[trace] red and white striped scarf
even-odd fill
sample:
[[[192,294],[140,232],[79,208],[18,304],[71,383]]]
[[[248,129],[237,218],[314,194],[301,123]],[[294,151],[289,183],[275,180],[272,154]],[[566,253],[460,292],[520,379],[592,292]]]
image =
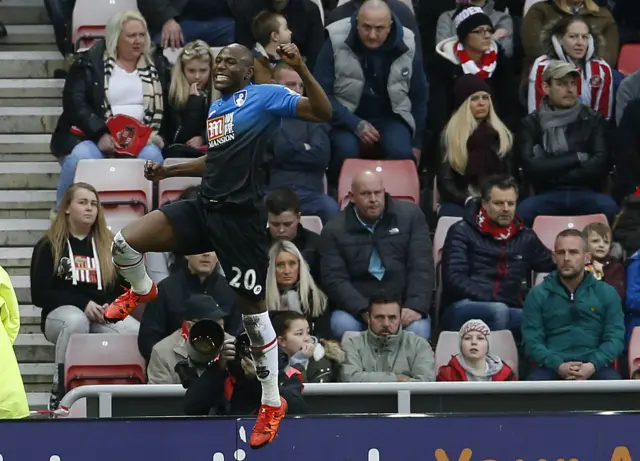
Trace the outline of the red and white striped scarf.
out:
[[[460,41],[457,41],[454,45],[453,49],[460,62],[464,73],[467,74],[472,74],[484,79],[490,78],[495,70],[497,65],[498,50],[496,45],[493,41],[490,48],[483,54],[481,61],[481,67],[478,66],[469,55]]]

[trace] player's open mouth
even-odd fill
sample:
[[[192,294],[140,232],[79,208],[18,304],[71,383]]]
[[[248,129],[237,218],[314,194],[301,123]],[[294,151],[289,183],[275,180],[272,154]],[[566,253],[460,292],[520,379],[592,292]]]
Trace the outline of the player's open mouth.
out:
[[[229,77],[225,75],[219,74],[215,76],[215,82],[227,82],[229,81]]]

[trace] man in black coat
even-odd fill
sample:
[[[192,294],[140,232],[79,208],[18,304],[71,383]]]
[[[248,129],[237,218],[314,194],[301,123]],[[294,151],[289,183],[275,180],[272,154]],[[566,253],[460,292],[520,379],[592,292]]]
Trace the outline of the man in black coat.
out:
[[[608,128],[606,120],[579,100],[577,94],[577,87],[580,76],[578,69],[568,62],[555,60],[550,62],[543,74],[542,86],[545,95],[539,109],[523,119],[515,140],[514,151],[516,158],[523,170],[525,180],[530,183],[536,194],[522,201],[518,207],[518,212],[526,224],[531,226],[536,216],[543,215],[561,216],[572,215],[605,214],[612,223],[619,209],[611,195],[602,192],[611,171],[613,158],[608,141]]]
[[[225,312],[224,320],[225,330],[232,335],[237,334],[241,327],[241,321],[238,311],[235,307],[236,295],[221,272],[215,253],[202,253],[204,254],[187,256],[187,264],[174,272],[158,284],[158,297],[145,308],[138,336],[138,347],[142,356],[148,361],[154,345],[180,328],[186,308],[185,302],[192,296],[198,294],[207,294],[213,298],[221,310]]]
[[[425,216],[417,205],[405,201],[395,200],[385,193],[381,176],[377,172],[363,171],[354,178],[351,192],[352,202],[323,228],[321,236],[321,263],[322,285],[333,309],[331,320],[332,334],[340,340],[345,331],[362,331],[367,329],[365,312],[369,304],[368,300],[375,291],[381,288],[402,294],[402,327],[428,340],[430,335],[430,322],[429,315],[434,277],[432,246]]]
[[[531,229],[525,227],[515,213],[518,194],[517,183],[512,177],[496,176],[488,179],[481,186],[482,202],[474,207],[468,206],[469,215],[449,228],[445,241],[442,254],[442,284],[443,290],[442,305],[444,309],[441,322],[442,330],[458,331],[465,322],[471,319],[482,319],[493,330],[510,329],[516,338],[520,338],[521,311],[526,295],[522,285],[531,275],[531,271],[542,273],[550,272],[555,268],[550,252]]]

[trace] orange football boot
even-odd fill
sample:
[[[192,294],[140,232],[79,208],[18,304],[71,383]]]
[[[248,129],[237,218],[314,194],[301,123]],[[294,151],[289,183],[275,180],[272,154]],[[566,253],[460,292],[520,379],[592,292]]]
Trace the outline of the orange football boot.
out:
[[[258,415],[250,440],[249,444],[252,449],[259,449],[264,447],[274,440],[277,434],[279,426],[285,416],[288,409],[288,405],[285,399],[281,397],[281,404],[278,408],[262,404],[259,410]]]
[[[128,289],[105,309],[104,316],[104,320],[108,323],[116,323],[123,320],[137,307],[141,304],[147,303],[153,301],[158,296],[158,290],[156,285],[154,282],[149,293],[142,295],[135,293],[132,289]]]

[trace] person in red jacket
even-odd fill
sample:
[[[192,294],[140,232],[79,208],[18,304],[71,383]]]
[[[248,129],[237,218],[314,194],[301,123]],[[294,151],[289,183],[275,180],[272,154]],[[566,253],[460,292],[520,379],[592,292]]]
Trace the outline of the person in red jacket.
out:
[[[518,379],[512,369],[498,357],[494,355],[489,355],[489,342],[490,330],[486,323],[477,319],[472,319],[463,324],[460,330],[460,353],[452,357],[448,364],[439,368],[436,381],[514,381]]]

